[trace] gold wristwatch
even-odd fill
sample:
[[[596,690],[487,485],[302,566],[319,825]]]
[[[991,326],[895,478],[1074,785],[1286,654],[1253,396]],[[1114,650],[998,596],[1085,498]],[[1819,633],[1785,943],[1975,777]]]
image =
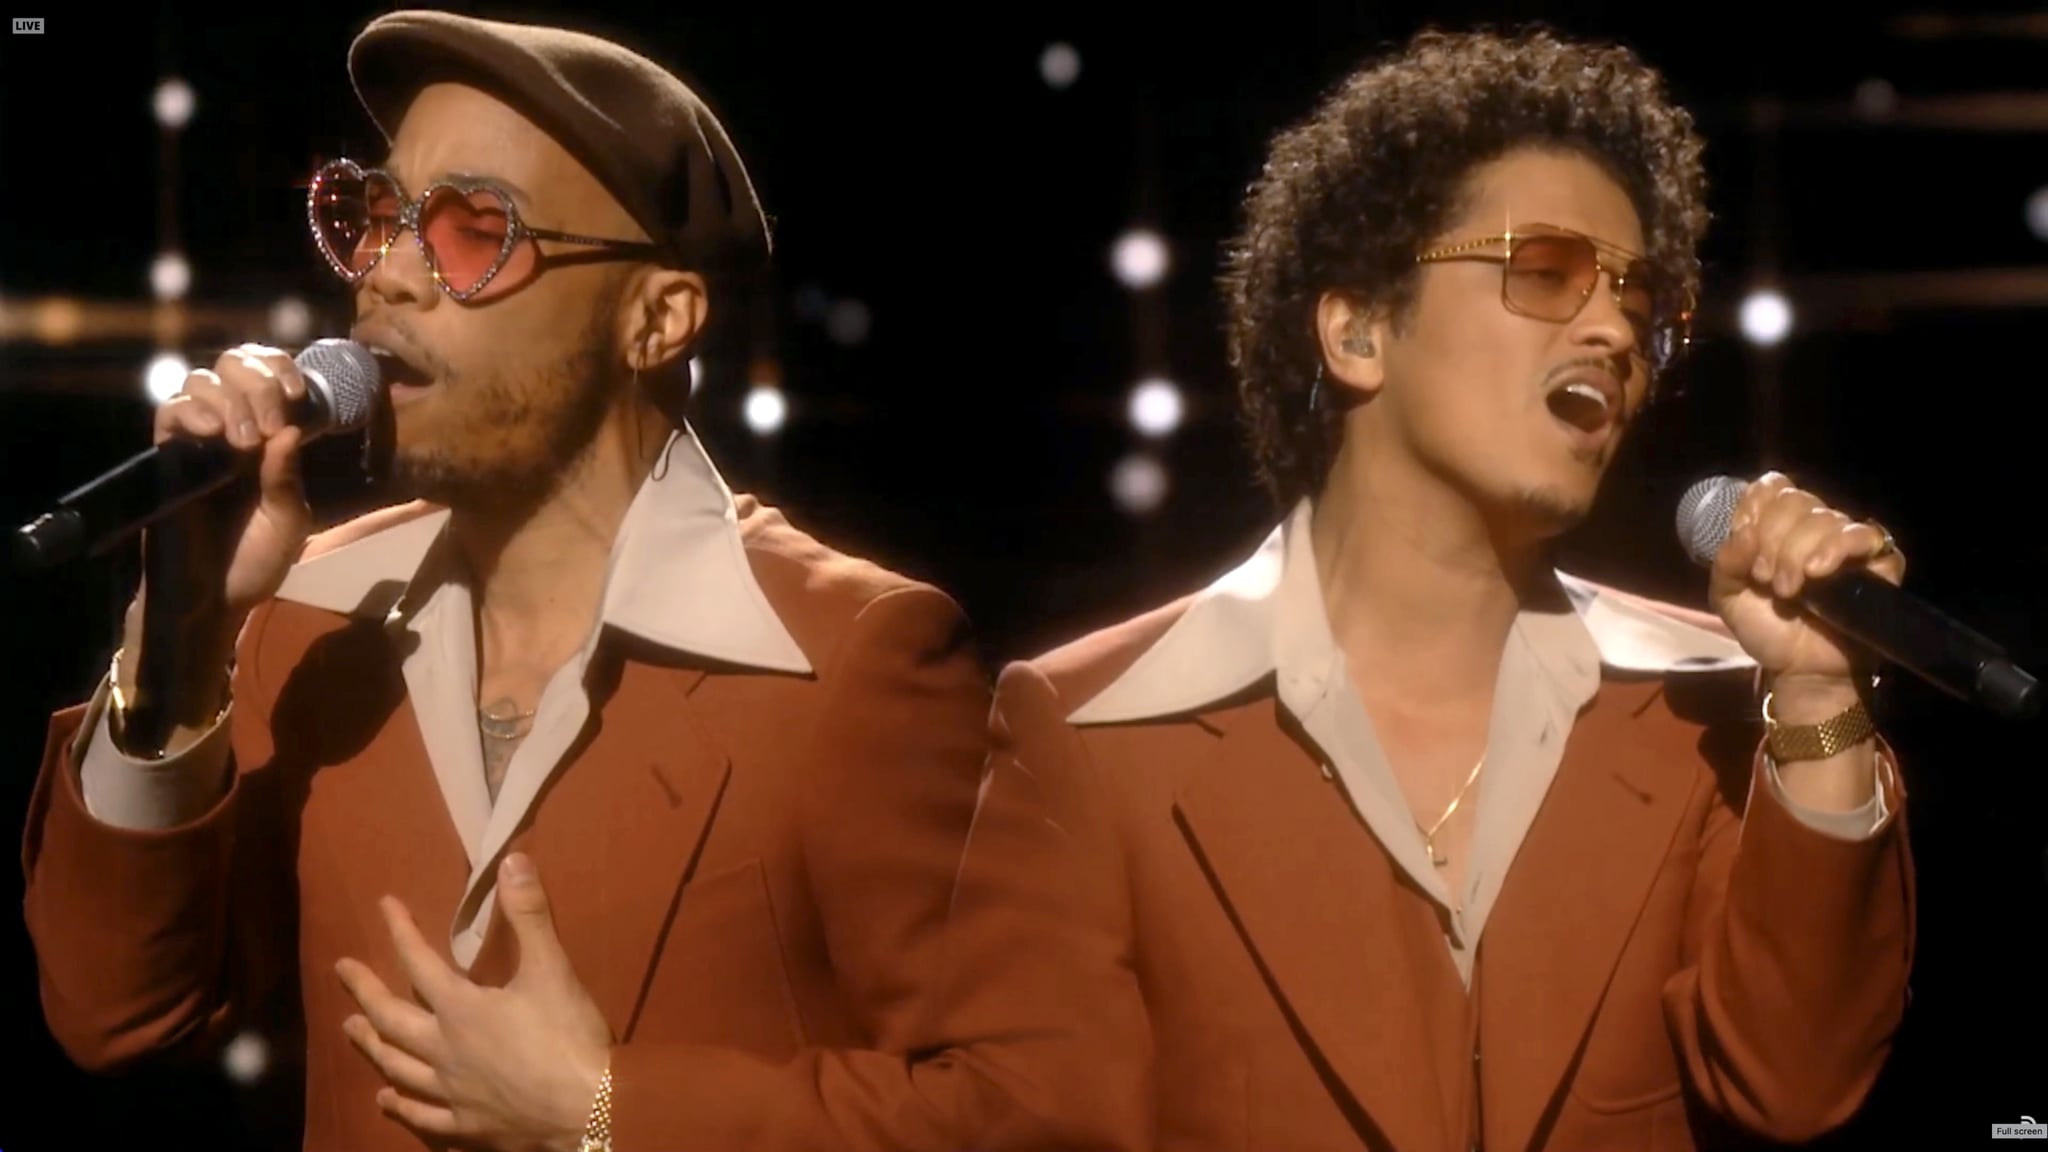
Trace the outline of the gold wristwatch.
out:
[[[115,747],[121,754],[135,760],[154,762],[166,759],[170,752],[162,742],[170,737],[166,731],[147,746],[137,747],[131,739],[129,719],[134,711],[121,688],[121,667],[125,649],[116,651],[111,661],[108,676],[109,695],[107,717],[110,736]],[[209,729],[217,726],[226,718],[233,705],[233,669],[225,669],[219,706],[212,719],[202,727]],[[150,717],[150,722],[139,726],[154,731],[162,731],[165,727],[160,717]]]
[[[1774,717],[1771,694],[1766,694],[1763,709],[1768,752],[1774,761],[1781,764],[1801,761],[1828,759],[1847,749],[1874,737],[1877,731],[1871,715],[1860,700],[1841,712],[1817,724],[1803,725],[1784,725]]]

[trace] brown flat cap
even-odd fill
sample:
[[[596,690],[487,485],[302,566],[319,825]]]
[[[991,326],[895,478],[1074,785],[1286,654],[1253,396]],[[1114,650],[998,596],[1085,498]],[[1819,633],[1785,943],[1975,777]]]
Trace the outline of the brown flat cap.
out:
[[[457,81],[488,91],[529,117],[587,167],[655,241],[672,248],[679,263],[747,275],[766,265],[770,244],[767,225],[744,166],[724,130],[703,100],[671,72],[619,44],[577,31],[483,20],[441,11],[401,11],[374,19],[358,36],[349,50],[349,72],[362,103],[387,139],[394,134],[410,102],[422,88],[439,81]]]

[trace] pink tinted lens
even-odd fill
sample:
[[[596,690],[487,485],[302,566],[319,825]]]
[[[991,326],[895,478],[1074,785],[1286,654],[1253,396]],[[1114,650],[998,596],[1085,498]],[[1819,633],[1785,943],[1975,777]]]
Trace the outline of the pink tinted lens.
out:
[[[314,188],[313,220],[316,239],[332,262],[359,275],[381,255],[399,229],[400,203],[398,193],[388,180],[339,168],[322,176]]]
[[[444,187],[430,194],[421,216],[422,236],[443,282],[453,291],[466,294],[475,291],[497,267],[495,282],[518,283],[533,259],[531,244],[521,243],[508,255],[505,251],[514,226],[506,204],[494,193],[484,189],[467,193]]]

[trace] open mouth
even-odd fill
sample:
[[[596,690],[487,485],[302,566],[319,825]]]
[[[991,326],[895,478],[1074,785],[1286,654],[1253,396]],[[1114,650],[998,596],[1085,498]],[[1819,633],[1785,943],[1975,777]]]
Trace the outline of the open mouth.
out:
[[[1581,433],[1591,435],[1604,433],[1619,420],[1615,394],[1589,381],[1575,380],[1551,392],[1545,400],[1550,411],[1561,422]]]
[[[394,403],[402,402],[430,389],[435,382],[432,376],[389,350],[372,347],[380,368],[380,377]]]

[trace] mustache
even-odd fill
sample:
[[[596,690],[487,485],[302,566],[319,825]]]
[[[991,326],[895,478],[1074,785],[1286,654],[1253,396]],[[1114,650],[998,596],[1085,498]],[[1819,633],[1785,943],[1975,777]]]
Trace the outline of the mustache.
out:
[[[1589,368],[1600,370],[1610,375],[1619,382],[1626,384],[1630,374],[1627,368],[1617,366],[1625,362],[1625,353],[1620,356],[1584,356],[1560,363],[1547,372],[1544,382],[1547,388],[1554,385],[1562,378],[1572,373]]]
[[[414,368],[425,371],[438,378],[446,378],[453,374],[447,361],[434,353],[431,349],[403,319],[393,315],[360,318],[355,327],[356,333],[374,324],[380,342]]]
[[[1630,424],[1643,404],[1639,399],[1632,403],[1631,386],[1636,368],[1628,352],[1604,356],[1582,356],[1560,363],[1546,373],[1543,386],[1546,393],[1554,387],[1566,376],[1585,369],[1595,369],[1606,373],[1618,384],[1620,391],[1620,408],[1613,416],[1617,424],[1624,427]]]

